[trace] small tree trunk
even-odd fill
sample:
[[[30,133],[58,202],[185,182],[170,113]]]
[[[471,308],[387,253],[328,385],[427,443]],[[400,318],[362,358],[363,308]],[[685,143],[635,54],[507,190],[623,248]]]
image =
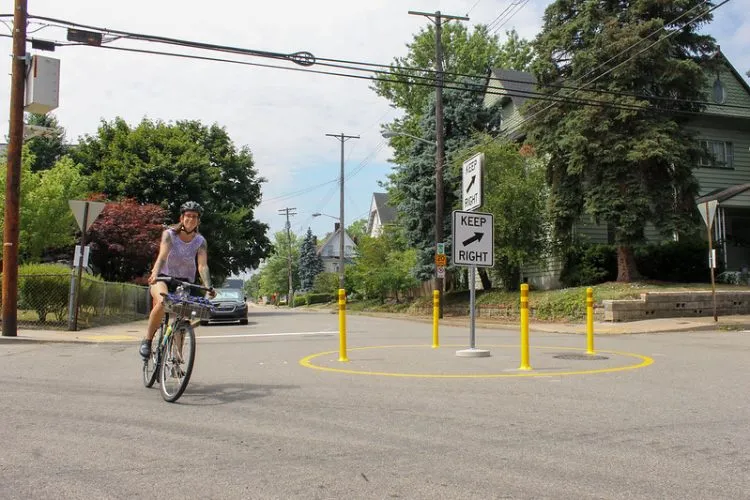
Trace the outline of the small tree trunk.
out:
[[[478,273],[484,290],[490,290],[492,286],[492,284],[487,271],[485,268],[479,268]]]
[[[617,245],[617,259],[618,271],[617,282],[630,282],[635,281],[641,278],[637,268],[632,247],[624,245]]]

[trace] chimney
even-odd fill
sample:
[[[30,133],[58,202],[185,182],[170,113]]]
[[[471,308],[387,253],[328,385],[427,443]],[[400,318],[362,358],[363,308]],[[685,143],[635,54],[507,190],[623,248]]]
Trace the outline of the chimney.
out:
[[[334,225],[334,232],[338,232],[340,225],[340,223],[339,222],[335,222]]]

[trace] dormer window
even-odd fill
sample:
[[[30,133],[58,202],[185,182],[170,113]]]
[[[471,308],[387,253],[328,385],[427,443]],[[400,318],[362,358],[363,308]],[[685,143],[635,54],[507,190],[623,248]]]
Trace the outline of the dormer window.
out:
[[[720,104],[724,104],[726,100],[726,91],[724,86],[720,79],[717,77],[713,84],[713,99],[715,103]]]

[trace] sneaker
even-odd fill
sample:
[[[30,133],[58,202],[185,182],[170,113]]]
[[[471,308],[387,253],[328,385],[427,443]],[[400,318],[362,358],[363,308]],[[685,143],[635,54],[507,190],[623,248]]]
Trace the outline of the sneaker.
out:
[[[142,357],[144,361],[148,360],[151,354],[151,350],[152,340],[147,339],[143,339],[140,344],[139,353],[141,357]]]

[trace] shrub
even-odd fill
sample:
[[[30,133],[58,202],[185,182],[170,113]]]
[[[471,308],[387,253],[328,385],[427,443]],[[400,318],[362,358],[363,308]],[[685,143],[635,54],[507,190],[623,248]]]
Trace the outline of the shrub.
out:
[[[567,251],[564,257],[563,268],[560,275],[561,284],[565,287],[588,286],[614,280],[617,276],[617,255],[615,246],[598,244],[592,245],[576,244]]]
[[[339,287],[339,278],[338,274],[329,272],[318,273],[314,280],[313,287],[313,293],[335,294]]]
[[[19,308],[35,311],[40,322],[46,322],[48,313],[53,313],[58,321],[64,321],[69,302],[70,280],[71,271],[67,266],[55,264],[27,264],[19,267]]]
[[[322,303],[327,303],[333,301],[335,296],[331,294],[327,293],[310,293],[306,295],[308,305]]]
[[[706,282],[711,279],[708,264],[708,251],[707,242],[697,239],[672,241],[647,245],[636,249],[635,254],[636,263],[641,274],[648,279],[673,282]],[[723,271],[721,261],[717,273],[718,275]]]

